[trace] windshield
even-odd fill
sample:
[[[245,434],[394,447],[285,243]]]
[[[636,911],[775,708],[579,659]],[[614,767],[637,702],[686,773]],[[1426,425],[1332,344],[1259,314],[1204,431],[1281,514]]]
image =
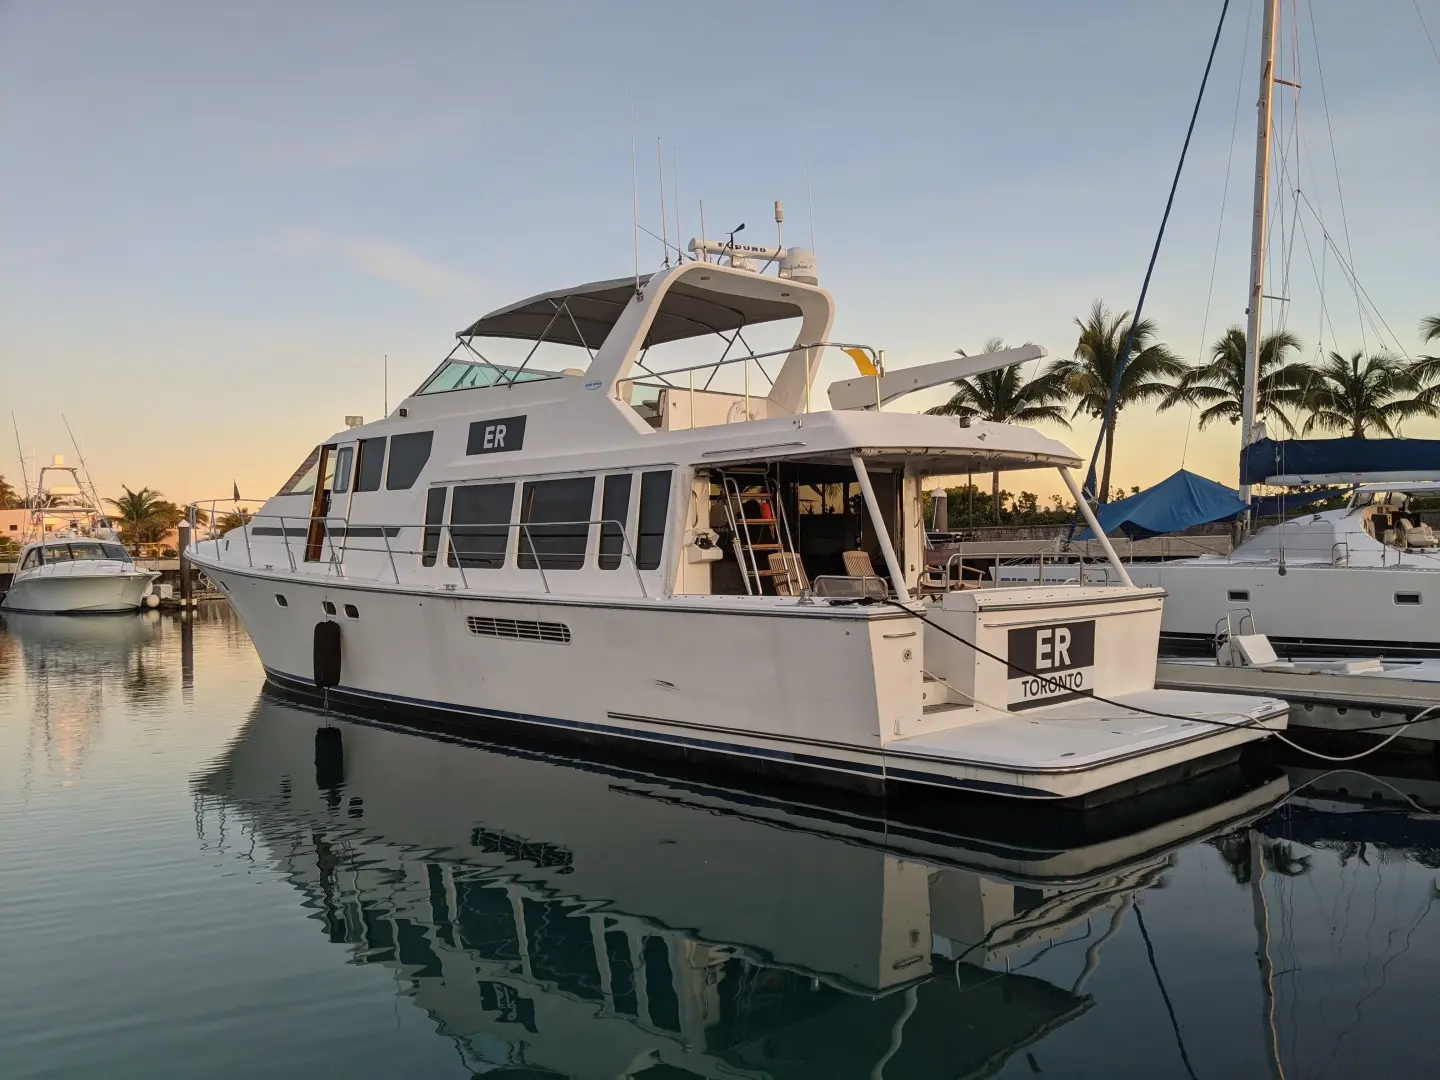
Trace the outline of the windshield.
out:
[[[89,561],[116,560],[126,562],[131,561],[128,552],[120,544],[91,541],[77,541],[63,544],[46,545],[42,553],[43,560],[48,563],[75,561]]]
[[[416,392],[421,395],[492,386],[499,383],[538,381],[560,377],[554,373],[529,369],[519,369],[474,361],[450,359]]]

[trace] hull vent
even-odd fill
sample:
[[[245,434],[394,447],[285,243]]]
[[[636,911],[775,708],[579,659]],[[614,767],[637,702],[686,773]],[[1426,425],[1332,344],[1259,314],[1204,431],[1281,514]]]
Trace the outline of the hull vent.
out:
[[[568,644],[572,641],[569,627],[561,623],[543,622],[479,616],[468,616],[465,624],[472,635],[485,637]]]

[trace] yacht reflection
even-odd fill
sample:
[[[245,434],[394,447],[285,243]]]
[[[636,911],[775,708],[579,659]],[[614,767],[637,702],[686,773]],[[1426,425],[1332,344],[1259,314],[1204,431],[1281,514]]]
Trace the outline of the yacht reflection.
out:
[[[1093,1003],[1083,986],[1136,890],[1159,882],[1171,864],[1171,848],[1247,823],[1285,795],[1284,778],[1246,781],[1184,814],[1064,852],[897,823],[859,813],[531,752],[455,742],[356,722],[338,722],[266,694],[223,760],[194,784],[205,841],[239,854],[267,848],[333,942],[348,946],[356,961],[392,967],[473,1071],[581,1077],[868,1076],[989,1075],[1014,1053],[1085,1012]],[[1088,920],[1093,934],[1061,984],[1010,967],[1049,943],[1078,938]]]
[[[1,637],[19,652],[20,664],[0,668],[0,682],[9,683],[12,692],[28,694],[32,703],[30,752],[39,747],[57,769],[67,772],[76,769],[101,729],[105,704],[117,691],[130,703],[140,704],[161,693],[169,678],[156,651],[164,629],[156,613],[113,615],[71,616],[7,612],[0,620]]]

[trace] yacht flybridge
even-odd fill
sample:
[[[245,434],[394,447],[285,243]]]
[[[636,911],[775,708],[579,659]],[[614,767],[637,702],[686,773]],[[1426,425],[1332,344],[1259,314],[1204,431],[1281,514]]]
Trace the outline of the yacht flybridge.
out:
[[[908,782],[1037,799],[1077,799],[1202,770],[1286,724],[1286,705],[1274,699],[1155,690],[1154,677],[1163,590],[1135,587],[1109,549],[1114,584],[979,589],[925,574],[921,482],[928,474],[1054,467],[1078,498],[1070,449],[1028,428],[882,410],[899,393],[1043,355],[1035,346],[888,373],[877,350],[830,341],[834,304],[801,251],[761,251],[779,274],[757,272],[735,251],[722,263],[703,256],[654,273],[541,294],[486,315],[458,334],[456,349],[391,415],[326,439],[247,525],[192,548],[192,558],[230,597],[276,686],[348,702],[664,751],[875,789]],[[844,350],[862,373],[828,388],[832,408],[817,412],[811,388],[824,355]],[[530,365],[542,347],[589,359],[587,366],[543,371]],[[773,352],[751,346],[785,320],[799,328]],[[528,351],[515,363],[495,359],[505,344]],[[696,360],[706,342],[721,354]]]

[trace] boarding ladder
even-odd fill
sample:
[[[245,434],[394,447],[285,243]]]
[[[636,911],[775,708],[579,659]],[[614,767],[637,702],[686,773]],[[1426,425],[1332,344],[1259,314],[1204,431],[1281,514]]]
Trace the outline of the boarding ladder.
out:
[[[775,593],[799,595],[805,584],[799,556],[796,552],[776,480],[763,471],[728,470],[722,474],[726,510],[734,551],[748,595],[762,594],[765,579],[774,579]],[[782,559],[772,559],[771,554],[782,554]]]

